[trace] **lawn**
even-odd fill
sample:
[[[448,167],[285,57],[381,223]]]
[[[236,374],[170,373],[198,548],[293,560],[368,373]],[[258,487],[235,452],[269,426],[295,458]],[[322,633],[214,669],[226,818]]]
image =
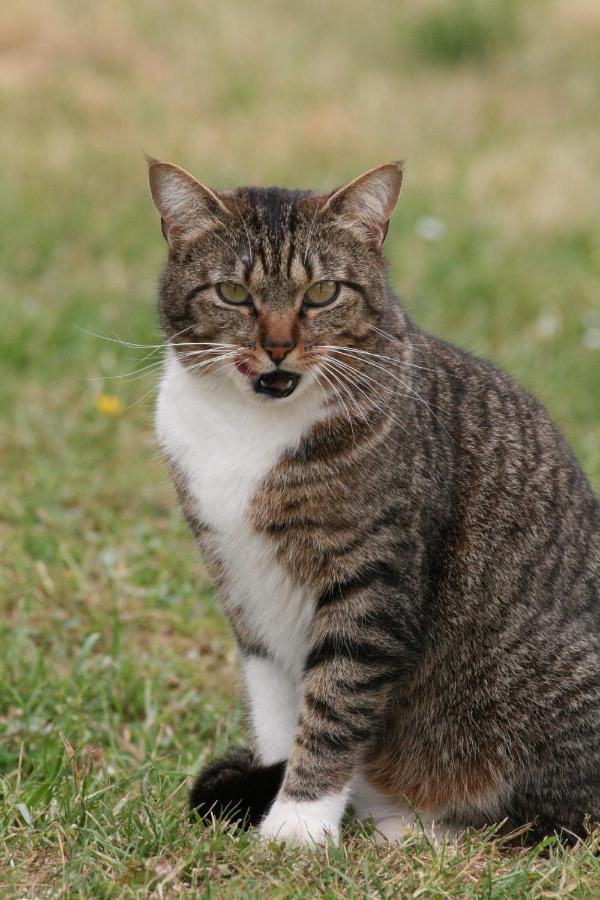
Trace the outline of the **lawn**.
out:
[[[600,834],[569,852],[550,841],[532,851],[511,849],[490,834],[472,833],[459,848],[435,849],[417,838],[392,848],[377,848],[367,830],[348,830],[342,846],[323,855],[263,845],[220,824],[206,831],[187,822],[186,797],[190,773],[227,746],[247,741],[237,682],[235,649],[176,503],[152,433],[153,397],[161,360],[154,291],[165,248],[147,191],[143,152],[180,163],[217,188],[242,182],[329,187],[388,159],[407,159],[407,183],[387,240],[391,278],[404,303],[424,327],[505,367],[541,398],[566,434],[597,490],[600,486],[600,272],[598,119],[600,11],[596,0],[382,2],[370,7],[347,0],[202,4],[198,2],[23,0],[0,13],[0,217],[0,460],[0,629],[0,895],[4,897],[392,897],[590,897],[600,895]]]

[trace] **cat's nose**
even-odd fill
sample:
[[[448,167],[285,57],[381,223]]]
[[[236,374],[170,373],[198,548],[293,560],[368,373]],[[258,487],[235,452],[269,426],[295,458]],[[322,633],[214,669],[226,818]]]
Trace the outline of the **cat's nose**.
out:
[[[263,344],[263,346],[270,359],[277,364],[281,363],[288,354],[295,346],[295,342],[291,340],[281,341],[283,340],[274,340],[266,339]]]

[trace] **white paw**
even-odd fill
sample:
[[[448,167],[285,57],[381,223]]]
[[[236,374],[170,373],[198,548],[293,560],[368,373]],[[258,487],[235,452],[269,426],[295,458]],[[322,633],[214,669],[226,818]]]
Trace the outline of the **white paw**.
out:
[[[323,818],[323,804],[319,801],[297,801],[276,799],[270,811],[261,824],[259,830],[260,837],[265,840],[273,839],[286,842],[298,846],[304,846],[315,847],[325,845],[329,839],[339,844],[340,834],[339,819]]]
[[[379,819],[375,823],[375,840],[378,844],[401,841],[411,835],[419,836],[424,834],[428,840],[437,846],[447,843],[455,842],[461,833],[447,823],[437,822],[431,817],[416,818],[412,816],[401,815],[397,816],[391,816]]]
[[[414,832],[415,828],[413,819],[403,815],[386,817],[375,821],[375,827],[374,840],[379,844],[390,842],[402,841],[406,837]]]

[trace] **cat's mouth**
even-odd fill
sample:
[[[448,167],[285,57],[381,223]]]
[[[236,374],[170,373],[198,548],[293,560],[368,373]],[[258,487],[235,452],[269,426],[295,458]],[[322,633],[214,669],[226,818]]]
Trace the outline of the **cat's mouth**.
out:
[[[290,396],[298,385],[301,376],[296,373],[280,369],[278,369],[261,375],[254,381],[253,386],[256,393],[263,394],[276,398],[282,398]]]

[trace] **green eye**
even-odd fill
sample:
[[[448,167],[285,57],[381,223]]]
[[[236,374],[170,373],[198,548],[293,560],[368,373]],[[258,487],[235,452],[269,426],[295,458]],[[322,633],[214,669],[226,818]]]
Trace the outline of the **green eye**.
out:
[[[338,295],[340,286],[338,282],[332,281],[321,281],[310,286],[305,294],[305,304],[309,306],[324,306],[332,302]]]
[[[219,297],[227,303],[239,305],[249,303],[250,299],[250,294],[241,284],[233,282],[223,282],[216,285],[216,289]]]

